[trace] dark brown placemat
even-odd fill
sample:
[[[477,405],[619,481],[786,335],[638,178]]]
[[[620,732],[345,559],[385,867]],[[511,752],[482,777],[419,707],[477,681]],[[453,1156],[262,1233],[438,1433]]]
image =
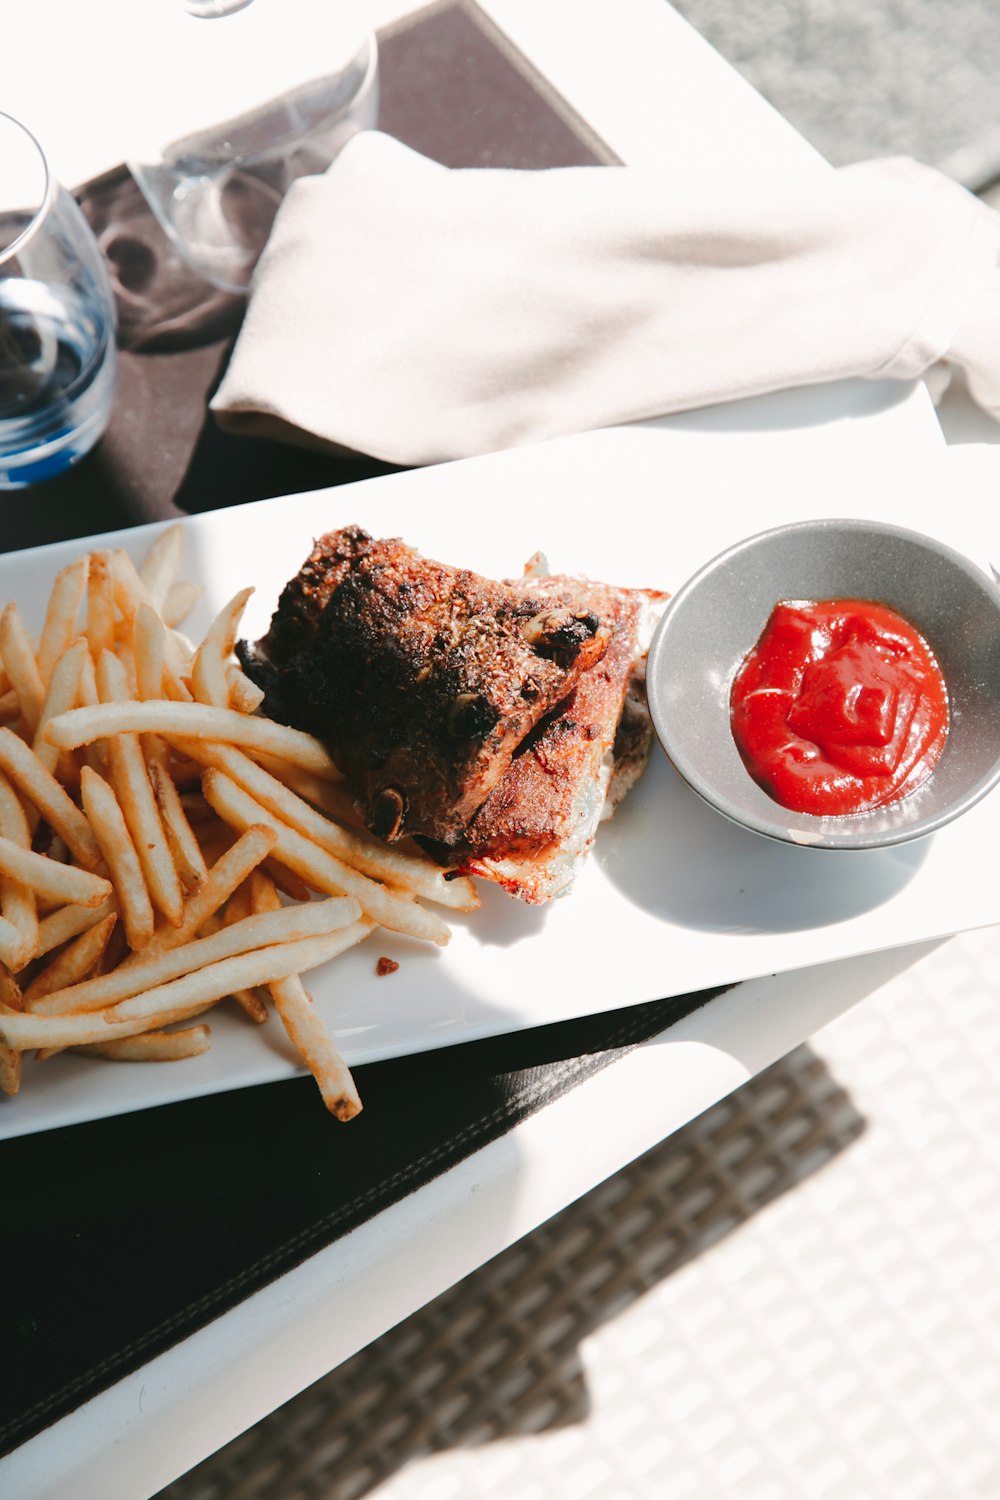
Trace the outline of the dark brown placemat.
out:
[[[4,1247],[17,1291],[0,1312],[0,1452],[7,1451],[297,1263],[444,1170],[709,998],[704,992],[358,1070],[365,1112],[347,1127],[326,1116],[311,1078],[219,1095],[7,1142],[0,1147],[0,1175],[5,1187]],[[119,278],[123,357],[118,400],[109,433],[77,471],[8,504],[4,540],[8,549],[354,479],[376,469],[218,433],[205,405],[231,344],[235,304],[192,280],[177,262],[125,173],[119,171],[92,185],[81,196]],[[533,168],[611,160],[589,132],[471,5],[435,4],[382,38],[382,126],[440,160]]]

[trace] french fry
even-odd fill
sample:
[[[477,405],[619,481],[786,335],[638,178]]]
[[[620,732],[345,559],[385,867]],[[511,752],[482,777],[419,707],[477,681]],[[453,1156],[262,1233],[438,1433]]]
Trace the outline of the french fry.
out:
[[[178,577],[183,555],[183,527],[179,524],[174,524],[161,531],[152,543],[138,569],[138,573],[153,608],[162,613],[163,607]]]
[[[66,566],[57,573],[50,595],[36,658],[39,672],[43,682],[47,684],[55,663],[76,637],[81,606],[86,595],[89,570],[89,555],[85,555]]]
[[[17,697],[21,717],[29,734],[35,734],[44,697],[44,686],[24,624],[16,603],[10,603],[0,615],[0,652],[5,670]]]
[[[85,1044],[72,1049],[80,1054],[115,1061],[139,1062],[152,1061],[173,1061],[197,1056],[208,1050],[211,1044],[211,1027],[203,1024],[171,1032],[153,1031],[104,1043]]]
[[[363,918],[338,931],[261,948],[203,967],[101,1011],[63,1015],[38,1015],[28,1012],[0,1011],[0,1044],[21,1051],[42,1048],[65,1048],[132,1035],[198,1015],[239,988],[268,983],[325,963],[367,937],[375,925]]]
[[[268,752],[318,774],[336,775],[336,769],[325,747],[314,736],[267,719],[243,715],[233,710],[202,704],[158,701],[139,703],[114,702],[74,709],[51,721],[46,727],[45,736],[60,749],[69,750],[110,735],[125,733],[155,733],[167,738],[206,738]]]
[[[75,939],[43,970],[31,981],[23,995],[25,1009],[32,1009],[34,1002],[49,994],[83,981],[100,962],[117,919],[116,913],[111,913]]]
[[[183,905],[183,895],[153,791],[138,736],[131,733],[119,733],[108,737],[108,752],[111,780],[142,869],[150,900],[173,926],[180,925]],[[116,706],[125,699],[127,690],[121,665],[111,653],[104,652],[97,664],[98,690],[104,704]]]
[[[0,767],[16,785],[21,793],[39,812],[46,821],[62,838],[77,860],[88,869],[95,869],[101,858],[99,847],[87,820],[62,786],[28,746],[10,729],[0,727]]]
[[[170,628],[175,628],[183,622],[199,600],[203,592],[199,585],[181,580],[171,585],[161,611],[165,624]]]
[[[222,708],[229,707],[229,685],[227,667],[234,648],[241,618],[253,590],[248,587],[235,595],[216,616],[205,635],[195,655],[191,671],[191,684],[195,699],[202,703]]]
[[[75,905],[63,905],[41,919],[34,957],[38,958],[94,927],[116,910],[114,898],[110,897],[98,907],[88,908]]]
[[[144,700],[161,698],[163,694],[163,683],[166,658],[166,631],[161,618],[149,604],[141,602],[136,610],[133,622],[133,653],[138,697]]]
[[[343,827],[322,815],[249,757],[233,747],[209,741],[192,740],[177,744],[187,756],[219,769],[252,796],[256,802],[318,846],[368,876],[455,910],[466,911],[477,909],[480,901],[471,880],[462,877],[448,881],[441,868],[428,859],[383,844],[366,835]]]
[[[19,1092],[22,1072],[22,1054],[0,1044],[0,1092],[12,1096]],[[22,1008],[22,998],[20,989],[10,973],[0,963],[0,1011],[17,1012]]]
[[[44,738],[43,730],[49,720],[75,706],[78,701],[85,660],[89,658],[87,638],[80,637],[60,654],[52,665],[46,690],[32,744],[32,748],[37,758],[50,773],[56,773],[60,752]]]
[[[199,844],[189,822],[175,784],[166,766],[164,756],[161,752],[162,742],[157,740],[154,747],[147,755],[147,765],[157,804],[173,857],[182,883],[188,891],[195,889],[207,876],[207,866]]]
[[[229,694],[229,704],[238,711],[245,714],[253,714],[264,703],[265,693],[244,674],[240,668],[231,664],[226,671]]]
[[[0,1010],[21,1011],[23,1003],[23,997],[20,987],[15,979],[4,966],[0,964]]]
[[[321,965],[367,936],[375,924],[363,918],[335,931],[253,949],[205,966],[166,983],[158,985],[103,1011],[110,1024],[143,1018],[158,1022],[161,1014],[230,995],[234,990],[265,984]],[[0,1020],[0,1040],[5,1029],[28,1018],[23,1014],[16,1017],[5,1017]],[[238,931],[235,925],[204,941],[211,942]],[[273,914],[263,914],[246,921],[260,921]],[[69,1017],[49,1017],[38,1019],[61,1020]],[[309,908],[297,908],[299,914]]]
[[[363,1107],[355,1082],[328,1029],[322,1021],[298,974],[274,982],[269,986],[279,1016],[291,1042],[316,1081],[327,1109],[337,1118],[345,1122],[356,1116]],[[251,879],[251,903],[256,912],[279,910],[281,903],[273,884],[262,874],[256,872]]]
[[[203,789],[207,799],[225,821],[238,828],[259,824],[272,827],[277,835],[274,856],[300,876],[314,889],[334,894],[349,894],[356,898],[365,914],[386,928],[443,945],[449,941],[451,931],[440,918],[400,891],[379,884],[357,871],[280,820],[223,772],[210,767],[203,775]]]
[[[214,920],[214,930],[239,923],[252,914],[249,883],[244,882],[236,891],[228,903],[222,916]],[[234,990],[232,997],[248,1017],[257,1024],[264,1024],[269,1017],[266,1002],[258,988]],[[213,929],[212,924],[206,924],[205,933]]]
[[[0,874],[6,875],[28,886],[35,892],[52,898],[63,903],[74,902],[86,906],[98,906],[113,890],[109,881],[88,871],[64,864],[21,847],[9,839],[0,836]]]
[[[344,929],[360,920],[359,907],[351,898],[333,898],[298,907],[280,906],[277,910],[250,914],[205,936],[150,956],[146,955],[138,962],[52,992],[25,997],[26,1009],[47,1016],[102,1010],[222,960],[283,943],[291,943],[323,936]]]
[[[263,862],[262,868],[266,871],[278,889],[296,901],[306,901],[312,898],[310,889],[299,876],[275,859],[269,858]]]
[[[115,599],[130,632],[139,606],[144,603],[151,608],[155,608],[144,583],[132,560],[124,550],[118,549],[112,555],[112,568]],[[166,666],[165,675],[168,682],[183,697],[185,693],[178,680],[186,669],[186,656],[178,636],[171,629],[166,632]]]
[[[131,834],[114,789],[88,765],[81,771],[81,794],[85,811],[94,830],[110,875],[129,945],[134,951],[144,948],[152,937],[154,929],[154,912],[143,868]]]
[[[19,1052],[40,1049],[48,1054],[85,1044],[103,1044],[118,1038],[137,1035],[156,1027],[163,1027],[201,1014],[217,1003],[215,999],[207,999],[171,1011],[164,1009],[151,1021],[144,1016],[115,1020],[111,1011],[79,1015],[48,1017],[24,1013],[16,1014],[0,1011],[0,1046],[8,1046]]]
[[[112,570],[112,554],[104,549],[90,553],[90,562],[87,583],[86,634],[92,656],[97,660],[102,652],[113,648],[115,627],[115,600]]]
[[[327,769],[320,773],[305,770],[279,757],[258,749],[248,749],[248,753],[270,773],[296,790],[308,800],[313,800],[313,794],[322,795],[323,789],[336,791],[337,786],[346,779],[332,761]],[[337,804],[347,810],[353,808],[353,804],[348,800]]]
[[[22,883],[9,877],[0,878],[0,911],[6,923],[13,927],[18,937],[10,943],[0,936],[0,958],[12,972],[19,972],[33,957],[37,946],[39,926],[35,893]],[[25,850],[31,849],[31,834],[27,814],[11,783],[0,772],[0,834]]]
[[[126,624],[130,630],[136,611],[141,603],[147,603],[151,608],[155,608],[137,569],[130,556],[122,549],[117,549],[109,555],[109,565],[115,602]]]
[[[145,956],[181,945],[193,938],[274,847],[275,836],[272,830],[264,827],[252,827],[231,845],[210,868],[206,879],[187,900],[180,928],[162,927],[155,932]],[[132,965],[139,961],[136,955],[125,960],[126,965]]]

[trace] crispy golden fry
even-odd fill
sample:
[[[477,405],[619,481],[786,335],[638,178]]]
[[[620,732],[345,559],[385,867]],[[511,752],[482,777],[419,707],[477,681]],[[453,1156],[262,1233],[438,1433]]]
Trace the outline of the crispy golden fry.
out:
[[[109,555],[111,575],[115,601],[126,624],[130,630],[136,612],[140,604],[145,603],[151,607],[155,608],[137,569],[129,555],[122,549],[117,549]]]
[[[60,753],[57,748],[44,739],[44,726],[54,717],[74,707],[79,700],[84,664],[89,658],[88,641],[81,637],[63,651],[52,665],[47,689],[32,743],[33,752],[49,773],[56,773]]]
[[[0,935],[0,959],[11,971],[18,972],[33,958],[37,946],[39,926],[35,893],[31,888],[9,877],[0,878],[0,912],[6,923],[13,927],[17,935],[13,941],[7,941],[5,933]],[[0,772],[0,834],[25,851],[31,848],[31,834],[28,816],[11,783]]]
[[[213,918],[213,924],[206,924],[206,932],[241,922],[252,914],[249,883],[245,881],[236,891],[226,906],[221,918]],[[263,1024],[269,1019],[266,1001],[261,991],[255,987],[235,990],[231,997],[255,1024]]]
[[[11,688],[5,691],[0,698],[0,722],[7,723],[16,720],[19,714],[19,701],[15,690]]]
[[[34,957],[40,957],[92,928],[117,910],[112,896],[98,907],[88,908],[72,905],[61,906],[40,920],[38,936]]]
[[[23,997],[20,987],[15,979],[4,966],[0,963],[0,1010],[15,1011],[21,1011],[23,1003]]]
[[[188,891],[195,889],[207,876],[208,871],[203,854],[186,815],[179,793],[166,765],[166,750],[157,739],[147,754],[147,765],[157,804],[173,857],[182,883]],[[147,737],[151,742],[155,737]]]
[[[265,696],[264,692],[244,674],[240,668],[231,664],[227,669],[227,677],[230,705],[239,712],[246,714],[254,714],[263,703]]]
[[[4,1046],[0,1045],[0,1092],[11,1097],[19,1093],[22,1073],[22,1054]]]
[[[183,555],[183,527],[179,524],[174,524],[161,531],[151,544],[138,569],[138,573],[153,608],[160,613],[178,577]]]
[[[33,734],[37,726],[44,696],[44,686],[30,641],[17,605],[11,602],[0,615],[0,652],[5,670],[17,697],[20,713],[28,733]]]
[[[263,862],[262,869],[266,871],[278,889],[296,901],[306,901],[311,899],[311,891],[302,878],[272,857]]]
[[[234,710],[201,704],[157,701],[141,703],[115,702],[73,709],[46,725],[46,737],[60,749],[73,749],[102,737],[124,733],[155,733],[167,738],[206,738],[266,751],[319,774],[337,774],[333,763],[321,742],[312,736],[264,718],[242,715]]]
[[[211,1008],[217,1001],[211,998],[173,1011],[163,1010],[151,1020],[147,1017],[132,1017],[122,1020],[115,1020],[111,1011],[80,1015],[48,1017],[23,1013],[15,1015],[0,1011],[0,1045],[10,1046],[20,1052],[38,1049],[39,1059],[64,1049],[92,1043],[103,1044],[121,1037],[132,1036],[194,1017]]]
[[[16,785],[18,789],[62,838],[77,860],[88,869],[95,869],[101,858],[99,847],[87,820],[62,786],[21,739],[9,729],[0,727],[0,767]]]
[[[199,585],[181,580],[171,585],[161,611],[165,623],[170,629],[181,625],[200,599],[203,591]]]
[[[112,568],[116,601],[127,627],[131,631],[136,613],[143,602],[151,608],[155,608],[139,573],[128,554],[119,548],[112,555]],[[176,680],[186,669],[186,655],[180,648],[180,640],[173,631],[167,631],[165,640],[166,646],[166,675],[169,682],[180,688]]]
[[[127,940],[133,951],[143,949],[149,942],[154,932],[154,912],[145,874],[130,831],[113,787],[87,765],[81,772],[81,792],[84,808],[98,841],[112,881],[117,907],[121,914]]]
[[[299,875],[314,889],[334,894],[349,894],[357,899],[363,912],[384,927],[443,945],[449,941],[450,931],[440,918],[400,891],[376,883],[285,824],[222,772],[210,767],[203,775],[203,789],[207,799],[225,821],[238,828],[259,824],[272,827],[276,833],[275,857]]]
[[[144,700],[157,699],[163,697],[163,683],[166,658],[166,631],[161,618],[149,604],[141,602],[136,610],[133,622],[133,653],[138,697]]]
[[[179,1060],[199,1055],[208,1050],[211,1044],[211,1027],[203,1024],[173,1032],[153,1031],[104,1043],[84,1044],[72,1050],[88,1056],[115,1061],[139,1062],[152,1061],[158,1062]]]
[[[0,1011],[0,1043],[19,1051],[69,1047],[132,1035],[200,1014],[237,989],[271,982],[325,963],[368,936],[375,925],[363,918],[338,931],[252,950],[199,969],[104,1010],[73,1015],[40,1015]]]
[[[151,901],[173,926],[180,925],[183,906],[183,895],[153,791],[138,735],[120,732],[109,737],[108,752],[111,781],[138,857]],[[104,703],[115,707],[125,700],[127,690],[121,665],[114,656],[106,652],[101,655],[97,670],[98,691]]]
[[[83,981],[100,962],[117,919],[116,913],[111,913],[93,927],[81,934],[62,951],[44,970],[37,974],[24,992],[24,1008],[34,1009],[34,1002],[45,996]]]
[[[344,776],[332,762],[327,769],[320,773],[308,771],[281,758],[255,748],[247,751],[261,765],[273,775],[287,784],[308,800],[314,800],[313,794],[320,796],[327,792],[338,794],[344,799],[336,804],[357,818],[357,814],[353,812],[353,804],[344,791],[338,792],[338,784],[344,781]]]
[[[180,928],[165,926],[156,931],[145,956],[178,946],[196,936],[204,925],[224,904],[239,886],[269,853],[275,842],[273,830],[254,826],[226,850],[209,870],[206,881],[187,899]],[[130,965],[140,961],[134,955],[125,961]]]
[[[0,1092],[11,1096],[17,1094],[20,1088],[22,1067],[22,1053],[0,1044]],[[0,1012],[16,1012],[22,1009],[22,995],[19,987],[9,972],[0,963]]]
[[[427,858],[389,847],[364,834],[333,823],[238,749],[210,741],[189,740],[177,745],[191,758],[221,770],[255,799],[259,804],[315,844],[366,875],[455,910],[468,911],[478,908],[479,899],[472,881],[461,877],[448,882],[442,869]]]
[[[297,907],[283,907],[259,914],[250,914],[205,936],[141,959],[134,964],[69,986],[57,992],[46,991],[32,1004],[33,997],[25,995],[26,1008],[40,1015],[58,1015],[102,1010],[213,963],[281,943],[291,943],[336,932],[360,920],[358,904],[349,898],[333,898]]]
[[[98,906],[113,890],[109,881],[88,871],[64,864],[21,847],[9,839],[0,837],[0,872],[28,886],[34,891],[64,903],[73,902],[86,906]]]
[[[229,707],[229,685],[226,668],[232,655],[242,616],[253,589],[248,588],[241,591],[223,607],[211,624],[195,654],[191,672],[191,685],[196,701],[221,708]]]
[[[66,566],[57,573],[50,595],[36,658],[42,681],[48,683],[54,664],[77,636],[81,605],[86,595],[90,558],[87,554]]]
[[[358,1114],[363,1107],[355,1082],[330,1033],[317,1012],[298,975],[275,981],[269,986],[279,1016],[292,1043],[319,1086],[326,1107],[336,1118],[346,1122]],[[256,871],[251,880],[251,901],[254,911],[261,912],[280,909],[281,903],[274,886],[264,875]]]
[[[112,554],[104,549],[91,553],[87,586],[86,635],[95,661],[104,650],[110,650],[114,643],[115,621],[115,598],[112,568]]]
[[[253,949],[205,966],[126,1000],[104,1012],[111,1023],[143,1018],[158,1022],[161,1014],[230,995],[234,990],[272,982],[323,964],[367,936],[375,924],[362,918],[334,931]],[[23,1015],[5,1018],[0,1023],[0,1040],[5,1028],[26,1020]],[[238,924],[204,941],[213,942],[238,931]],[[255,923],[280,914],[274,913],[246,919]],[[309,908],[297,908],[298,914]]]

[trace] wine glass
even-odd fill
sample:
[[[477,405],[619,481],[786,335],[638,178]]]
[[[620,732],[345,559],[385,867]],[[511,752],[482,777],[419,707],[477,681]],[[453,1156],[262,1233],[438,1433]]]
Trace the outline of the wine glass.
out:
[[[56,475],[89,451],[105,430],[113,402],[116,369],[115,306],[106,266],[91,230],[72,196],[54,180],[41,147],[28,128],[7,114],[0,114],[0,490],[18,489]]]
[[[378,65],[376,37],[348,6],[317,0],[176,0],[160,14],[154,39],[161,71],[175,82],[165,110],[157,111],[156,135],[137,143],[128,160],[129,169],[163,229],[189,265],[208,282],[226,292],[245,293],[284,194],[296,177],[325,170],[354,132],[375,125],[377,113]]]

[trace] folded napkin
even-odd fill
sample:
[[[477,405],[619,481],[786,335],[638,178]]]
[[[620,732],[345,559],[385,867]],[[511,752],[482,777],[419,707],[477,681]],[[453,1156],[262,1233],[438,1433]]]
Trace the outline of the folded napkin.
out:
[[[1000,417],[1000,216],[938,172],[905,159],[870,162],[836,170],[821,165],[792,177],[743,169],[708,179],[684,162],[649,168],[579,167],[537,171],[446,169],[374,130],[356,135],[325,174],[299,180],[287,195],[254,278],[245,322],[211,410],[226,429],[338,446],[402,465],[426,464],[805,384],[854,376],[911,380],[940,362],[961,368],[974,399]]]

